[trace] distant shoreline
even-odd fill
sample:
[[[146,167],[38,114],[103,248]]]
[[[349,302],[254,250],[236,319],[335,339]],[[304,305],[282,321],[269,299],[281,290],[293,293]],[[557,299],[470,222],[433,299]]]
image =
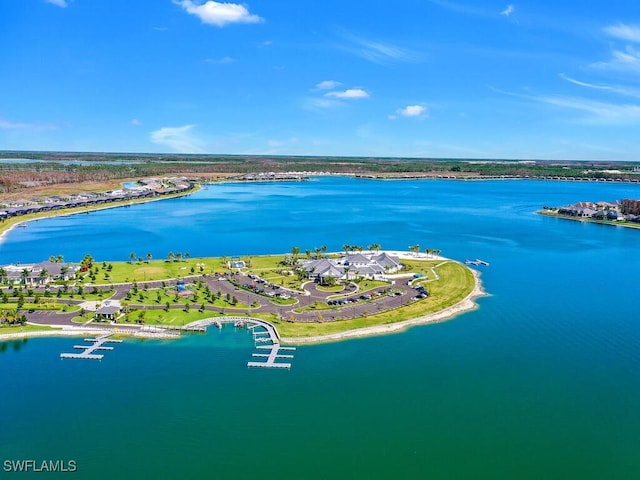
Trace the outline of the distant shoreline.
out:
[[[184,191],[157,197],[140,198],[111,203],[107,205],[85,206],[12,217],[0,223],[0,240],[17,225],[47,218],[53,218],[121,207],[130,205],[170,199],[189,195],[201,189],[203,185],[214,185],[228,183],[247,183],[292,181],[294,179],[242,179],[229,177],[215,182],[200,181],[193,184],[194,188]],[[504,176],[506,175],[486,176],[462,174],[444,175],[427,174],[423,175],[407,173],[390,174],[386,175],[378,174],[366,174],[342,172],[338,173],[326,172],[305,172],[309,175],[305,180],[315,176],[346,177],[365,180],[443,180],[466,181],[524,180],[558,181],[606,183],[613,183],[613,181],[587,178],[582,179],[559,177]],[[549,214],[539,210],[538,214],[581,221],[588,220]],[[628,181],[618,180],[614,183],[627,183],[631,184],[640,182],[639,178],[637,181]],[[590,220],[594,223],[611,224],[605,221]],[[639,228],[632,225],[619,225],[634,228]]]
[[[605,220],[601,220],[588,217],[578,217],[569,215],[565,215],[546,210],[541,210],[536,212],[537,214],[548,217],[583,223],[590,223],[594,224],[633,229],[640,230],[640,224],[625,221]]]
[[[19,225],[44,219],[68,216],[115,208],[124,207],[131,205],[171,199],[189,195],[198,191],[201,189],[201,184],[194,184],[193,188],[188,190],[160,196],[134,199],[129,199],[115,202],[105,205],[105,204],[77,207],[24,215],[13,217],[0,223],[0,241],[12,230]]]

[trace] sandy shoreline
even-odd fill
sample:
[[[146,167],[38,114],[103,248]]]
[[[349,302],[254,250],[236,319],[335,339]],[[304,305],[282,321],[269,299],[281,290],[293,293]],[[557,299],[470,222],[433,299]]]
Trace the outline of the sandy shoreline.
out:
[[[51,330],[28,331],[5,334],[0,334],[0,341],[4,341],[36,337],[69,336],[81,336],[95,334],[100,334],[105,332],[105,329],[73,327],[68,328],[63,328]]]
[[[368,336],[381,335],[392,333],[399,333],[413,326],[431,323],[436,323],[448,320],[465,312],[473,310],[477,308],[477,304],[474,300],[480,297],[489,295],[483,290],[480,278],[480,274],[477,270],[470,269],[473,274],[475,282],[473,290],[460,302],[443,310],[412,319],[390,324],[374,326],[321,336],[281,338],[282,344],[298,344],[323,343]]]

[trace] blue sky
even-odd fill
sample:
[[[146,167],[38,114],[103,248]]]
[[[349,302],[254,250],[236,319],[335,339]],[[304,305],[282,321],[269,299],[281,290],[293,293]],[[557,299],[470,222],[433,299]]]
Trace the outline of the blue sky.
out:
[[[0,0],[0,149],[86,151],[440,157],[640,160],[640,5],[637,0],[570,2],[531,0],[520,2],[456,0],[335,1],[252,0],[246,4],[195,0]]]

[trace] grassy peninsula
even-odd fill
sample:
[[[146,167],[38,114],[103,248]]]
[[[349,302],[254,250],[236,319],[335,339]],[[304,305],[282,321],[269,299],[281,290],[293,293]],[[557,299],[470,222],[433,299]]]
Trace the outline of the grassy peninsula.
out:
[[[39,285],[9,283],[3,266],[0,317],[0,334],[48,330],[54,326],[113,325],[134,329],[149,325],[162,328],[179,329],[200,319],[230,316],[250,316],[266,320],[275,325],[283,340],[315,339],[348,332],[400,324],[417,319],[422,323],[433,320],[428,316],[452,309],[445,317],[454,315],[472,307],[456,308],[473,297],[481,294],[478,278],[464,265],[441,257],[413,252],[401,252],[403,269],[381,281],[356,276],[335,281],[334,288],[328,288],[308,278],[300,266],[315,260],[294,261],[291,254],[245,257],[231,261],[228,257],[206,258],[190,258],[188,253],[170,252],[165,259],[142,258],[132,253],[130,261],[111,262],[94,260],[89,254],[82,262],[82,267],[72,279],[44,281]],[[345,253],[324,254],[324,258],[339,261]],[[115,307],[107,316],[102,316],[103,306]]]

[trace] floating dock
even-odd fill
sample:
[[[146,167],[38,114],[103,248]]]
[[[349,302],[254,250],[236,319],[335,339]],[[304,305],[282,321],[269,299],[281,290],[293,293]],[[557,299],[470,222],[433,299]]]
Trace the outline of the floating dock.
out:
[[[479,266],[477,265],[489,266],[489,263],[483,260],[479,259],[471,260],[467,259],[464,263],[468,265],[474,265]]]
[[[237,327],[241,325],[242,327],[246,326],[247,330],[252,333],[257,350],[270,351],[267,353],[254,353],[251,357],[258,358],[264,358],[267,360],[261,361],[249,361],[246,366],[256,368],[270,368],[287,369],[291,368],[291,363],[281,362],[276,361],[279,359],[289,359],[293,358],[293,354],[288,354],[278,353],[281,351],[295,351],[295,347],[286,347],[280,346],[279,338],[275,329],[271,324],[265,321],[247,317],[218,317],[197,321],[183,328],[184,330],[191,331],[201,331],[211,325],[218,325],[224,323],[232,323]]]
[[[101,354],[94,354],[93,352],[101,350],[104,351],[113,350],[113,347],[104,345],[106,343],[121,343],[123,340],[110,339],[109,337],[114,334],[111,331],[107,333],[93,338],[85,338],[84,341],[89,342],[93,342],[93,345],[74,345],[73,349],[84,350],[80,353],[61,353],[59,358],[63,359],[67,358],[72,359],[81,359],[100,360],[105,356]]]

